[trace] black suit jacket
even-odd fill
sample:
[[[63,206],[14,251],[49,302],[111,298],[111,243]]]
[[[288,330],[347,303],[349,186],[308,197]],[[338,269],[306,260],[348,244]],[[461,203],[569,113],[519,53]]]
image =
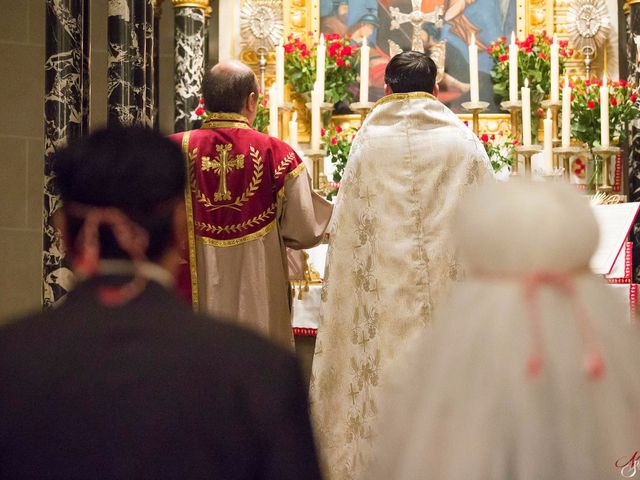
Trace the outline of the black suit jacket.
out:
[[[142,294],[124,307],[108,308],[96,301],[96,287],[104,278],[84,282],[71,292],[61,307],[25,318],[0,330],[0,478],[5,479],[292,479],[320,479],[309,419],[306,393],[295,359],[285,351],[236,326],[197,315],[158,284],[150,281]]]

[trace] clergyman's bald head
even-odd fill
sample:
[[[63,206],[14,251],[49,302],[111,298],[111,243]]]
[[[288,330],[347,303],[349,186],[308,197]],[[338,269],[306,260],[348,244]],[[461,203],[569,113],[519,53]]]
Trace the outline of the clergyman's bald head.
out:
[[[256,77],[250,67],[240,61],[234,60],[218,63],[205,74],[203,80],[202,88],[205,107],[208,111],[217,112],[240,113],[245,105],[247,99],[251,93],[258,95],[258,85]]]

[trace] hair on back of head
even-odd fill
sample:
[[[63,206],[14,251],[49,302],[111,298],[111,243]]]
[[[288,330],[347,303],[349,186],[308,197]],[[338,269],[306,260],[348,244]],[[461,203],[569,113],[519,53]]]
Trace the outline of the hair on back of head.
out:
[[[236,68],[225,66],[223,67],[213,68],[206,72],[203,79],[202,89],[205,107],[208,111],[213,112],[239,113],[243,108],[247,99],[251,93],[259,94],[257,80],[254,73],[248,68]]]
[[[387,65],[385,71],[385,82],[391,89],[393,93],[426,92],[432,94],[436,83],[437,67],[434,61],[425,53],[414,51],[407,51],[394,56]]]
[[[117,208],[149,233],[149,245],[146,253],[149,260],[157,260],[164,252],[173,237],[173,205],[183,198],[185,182],[184,162],[180,148],[173,142],[152,130],[135,127],[126,128],[119,127],[100,130],[88,136],[73,141],[65,148],[56,153],[54,161],[55,184],[59,191],[63,204],[75,203],[91,207]],[[100,227],[100,247],[103,258],[128,258],[127,254],[120,249],[110,229],[106,227]],[[72,249],[84,220],[67,213],[67,245]]]

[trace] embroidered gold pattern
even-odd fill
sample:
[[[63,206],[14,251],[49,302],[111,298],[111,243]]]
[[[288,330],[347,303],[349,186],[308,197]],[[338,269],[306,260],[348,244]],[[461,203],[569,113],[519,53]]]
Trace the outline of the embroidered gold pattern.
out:
[[[197,237],[198,240],[207,245],[217,247],[230,247],[242,244],[264,236],[271,232],[276,227],[276,221],[274,220],[262,228],[254,233],[237,238],[222,240],[213,239],[208,237],[200,236]]]
[[[280,178],[286,171],[292,162],[294,160],[295,156],[293,152],[289,152],[283,159],[279,164],[275,171],[274,175],[276,179]]]
[[[401,100],[422,98],[425,99],[438,100],[434,96],[426,92],[411,92],[407,93],[399,93],[387,95],[381,98],[374,104],[373,109],[379,106],[389,102]]]
[[[197,275],[194,220],[192,198],[190,184],[187,184],[185,188],[185,204],[187,212],[188,241],[189,247],[189,258],[192,298],[192,306],[194,310],[198,311],[199,297]],[[182,149],[185,162],[189,177],[191,182],[195,183],[195,175],[194,171],[192,157],[189,151],[189,146],[190,132],[185,132],[182,139]],[[197,154],[197,148],[193,151]]]
[[[228,234],[235,233],[240,233],[245,230],[258,225],[266,220],[269,216],[274,214],[277,207],[277,203],[273,203],[269,208],[260,214],[253,217],[252,218],[241,223],[229,225],[215,225],[204,222],[196,221],[195,224],[196,228],[202,231],[213,234],[219,234],[224,233]]]
[[[238,154],[234,156],[230,155],[233,144],[216,144],[216,150],[217,154],[212,161],[208,156],[201,157],[201,166],[203,173],[211,170],[219,176],[220,180],[217,192],[214,195],[214,201],[227,200],[231,200],[231,195],[227,187],[227,174],[233,169],[244,169],[244,154]]]

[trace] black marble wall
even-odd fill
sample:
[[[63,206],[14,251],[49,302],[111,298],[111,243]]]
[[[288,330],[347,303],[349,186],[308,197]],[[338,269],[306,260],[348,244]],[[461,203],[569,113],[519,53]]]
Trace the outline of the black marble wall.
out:
[[[640,76],[640,4],[632,4],[624,17],[625,21],[624,29],[626,33],[626,57],[621,57],[621,65],[626,61],[626,72],[628,81],[639,82]],[[637,120],[632,122],[630,139],[628,169],[628,191],[629,201],[635,202],[640,201],[640,122]],[[631,235],[634,246],[633,251],[633,278],[635,283],[640,280],[640,222],[636,221],[632,230]]]
[[[89,124],[89,54],[90,50],[89,31],[89,0],[46,0],[46,35],[44,108],[45,122],[44,141],[45,147],[44,174],[43,237],[43,306],[48,307],[65,295],[71,286],[73,276],[64,255],[59,233],[53,225],[53,215],[60,206],[59,196],[53,184],[53,165],[55,152],[70,140],[87,133]]]

